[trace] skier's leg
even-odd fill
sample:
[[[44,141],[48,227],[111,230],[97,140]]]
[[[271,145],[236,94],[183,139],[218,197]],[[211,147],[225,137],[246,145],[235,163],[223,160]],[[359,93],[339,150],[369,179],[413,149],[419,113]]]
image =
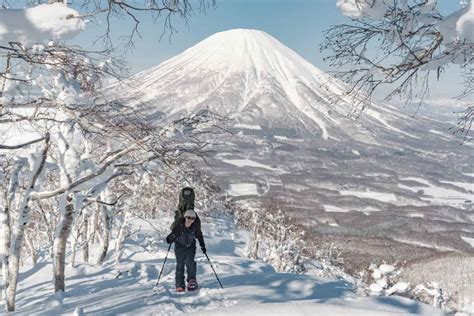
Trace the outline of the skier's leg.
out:
[[[176,288],[180,288],[179,287],[183,288],[185,287],[184,276],[184,269],[186,258],[186,249],[184,248],[175,247],[176,264],[176,268],[175,281]]]
[[[196,280],[196,264],[195,259],[196,247],[191,247],[187,249],[186,250],[186,261],[187,279],[187,283],[191,280]]]

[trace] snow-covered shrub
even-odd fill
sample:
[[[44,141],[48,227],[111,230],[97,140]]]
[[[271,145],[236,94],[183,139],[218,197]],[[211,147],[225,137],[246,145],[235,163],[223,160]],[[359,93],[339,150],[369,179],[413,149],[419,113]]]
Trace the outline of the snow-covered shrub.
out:
[[[351,279],[344,271],[344,260],[342,256],[342,249],[339,248],[337,244],[333,243],[322,243],[316,247],[312,253],[312,257],[315,259],[314,264],[315,268],[314,273],[317,275],[322,277]]]
[[[286,272],[302,273],[306,271],[306,268],[304,263],[305,257],[303,253],[304,245],[303,237],[304,233],[293,224],[289,223],[282,211],[278,210],[276,214],[267,212],[264,213],[262,230],[265,243],[266,241],[266,252],[263,258],[272,265],[277,271]]]
[[[413,297],[420,301],[427,303],[447,311],[447,304],[450,299],[449,296],[444,293],[437,282],[429,282],[431,283],[417,285],[411,293]]]
[[[261,258],[267,262],[279,272],[284,272],[303,273],[307,270],[306,263],[308,258],[304,252],[304,247],[303,232],[295,225],[289,222],[281,210],[263,210],[262,208],[252,207],[244,209],[236,207],[234,208],[236,223],[248,229],[251,233],[247,247],[247,255],[252,258]]]
[[[442,309],[447,312],[451,312],[459,310],[454,303],[451,294],[443,290],[437,282],[425,282],[412,286],[405,278],[404,269],[399,265],[383,264],[379,265],[371,264],[367,271],[361,273],[361,278],[365,283],[361,287],[366,294],[377,296],[383,296],[398,295],[408,297]]]
[[[313,247],[308,247],[305,241],[303,230],[289,220],[281,209],[274,210],[273,208],[263,206],[258,203],[251,204],[247,201],[245,207],[229,202],[225,205],[228,209],[232,209],[234,213],[236,224],[248,230],[250,234],[246,247],[246,255],[251,258],[255,259],[260,258],[272,265],[277,271],[286,272],[303,273],[308,272],[322,277],[335,278],[342,278],[351,283],[356,283],[355,279],[344,271],[344,261],[342,255],[342,251],[335,243],[323,243]]]

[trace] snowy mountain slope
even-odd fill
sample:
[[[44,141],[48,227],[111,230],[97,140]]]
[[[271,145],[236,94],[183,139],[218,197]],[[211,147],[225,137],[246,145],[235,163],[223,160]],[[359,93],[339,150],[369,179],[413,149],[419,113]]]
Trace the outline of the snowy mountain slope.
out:
[[[334,97],[341,94],[342,87],[333,79],[315,67],[293,51],[268,34],[258,30],[237,29],[214,34],[175,57],[155,67],[137,74],[123,82],[111,85],[106,92],[128,98],[152,119],[164,116],[172,117],[195,112],[205,107],[220,114],[234,118],[241,124],[260,125],[269,128],[283,128],[305,135],[319,135],[324,139],[354,138],[368,141],[372,139],[373,130],[381,130],[411,137],[412,133],[396,128],[394,122],[411,122],[412,128],[416,125],[410,116],[402,114],[389,105],[374,105],[360,120],[364,123],[355,128],[353,121],[346,116],[352,111],[352,100]]]
[[[109,258],[104,268],[88,264],[80,264],[73,269],[68,265],[66,282],[67,292],[65,297],[52,295],[53,287],[50,278],[51,263],[41,263],[34,269],[24,268],[19,286],[18,309],[10,315],[70,315],[75,311],[78,315],[80,310],[86,315],[169,315],[185,313],[194,313],[200,315],[264,315],[313,315],[320,314],[343,315],[392,315],[414,313],[424,315],[444,315],[440,310],[402,297],[360,297],[355,294],[352,286],[341,280],[322,279],[314,276],[276,273],[273,268],[263,262],[244,258],[240,256],[245,243],[245,234],[235,230],[232,218],[224,216],[213,218],[203,217],[205,237],[208,247],[208,253],[225,288],[221,291],[208,263],[199,251],[197,255],[198,269],[198,278],[201,288],[197,293],[178,294],[174,292],[174,256],[172,251],[164,268],[164,275],[156,292],[152,290],[166,253],[167,245],[162,242],[169,224],[166,220],[152,221],[153,226],[142,220],[135,220],[133,228],[138,229],[134,237],[126,241],[126,249],[123,262],[116,266],[112,264],[114,258]]]
[[[223,135],[218,141],[224,145],[211,148],[217,153],[202,170],[211,176],[231,199],[245,208],[252,202],[274,211],[276,204],[304,230],[308,247],[333,242],[341,247],[347,271],[356,275],[373,263],[415,262],[422,259],[430,260],[448,254],[473,256],[474,248],[465,238],[474,238],[472,175],[474,144],[468,142],[460,146],[460,140],[447,132],[450,125],[423,117],[404,114],[402,108],[376,102],[355,121],[345,117],[352,109],[351,100],[335,99],[333,94],[342,90],[335,81],[326,86],[329,77],[269,35],[256,30],[233,30],[216,34],[156,67],[135,75],[131,79],[110,87],[107,93],[122,95],[152,120],[169,119],[205,108],[233,117],[236,122],[232,129],[237,135]],[[427,273],[426,282],[432,281]]]

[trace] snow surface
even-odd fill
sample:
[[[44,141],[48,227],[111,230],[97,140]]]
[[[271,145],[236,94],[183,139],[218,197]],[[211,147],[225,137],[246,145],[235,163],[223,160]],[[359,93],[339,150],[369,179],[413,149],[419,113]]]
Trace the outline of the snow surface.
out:
[[[394,236],[390,238],[397,242],[413,245],[420,247],[436,249],[436,250],[448,252],[455,252],[456,250],[455,248],[436,245],[435,243],[431,243],[428,240],[425,242],[417,240],[412,240],[405,238],[401,236]]]
[[[253,161],[249,159],[222,159],[221,161],[240,167],[247,167],[245,166],[252,167],[261,168],[274,171],[276,168]]]
[[[469,182],[471,183],[466,182],[462,182],[446,181],[439,181],[442,183],[446,183],[454,185],[467,190],[474,191],[474,182]]]
[[[260,130],[262,129],[260,125],[256,125],[242,124],[236,124],[235,123],[234,128],[238,128],[254,130]]]
[[[330,205],[323,205],[325,212],[343,212],[343,213],[351,211],[348,209],[344,209],[336,206]]]
[[[71,39],[85,29],[85,23],[83,19],[79,17],[79,13],[63,4],[58,3],[38,5],[30,8],[22,9],[16,9],[0,10],[0,43],[19,42],[27,46],[40,43],[51,40],[66,40]]]
[[[146,221],[135,219],[131,223],[136,232],[125,244],[124,260],[114,267],[112,258],[108,258],[103,268],[90,264],[79,264],[75,269],[68,265],[66,271],[66,293],[52,294],[51,262],[40,262],[36,267],[26,266],[22,268],[18,294],[17,310],[9,315],[70,315],[76,313],[87,315],[170,315],[186,313],[201,315],[387,315],[417,314],[422,315],[445,315],[439,309],[405,298],[396,296],[384,297],[361,297],[355,293],[352,286],[343,280],[325,279],[309,275],[278,273],[266,263],[242,257],[246,241],[246,234],[235,229],[233,218],[221,214],[211,219],[203,216],[203,228],[209,256],[224,287],[220,289],[209,264],[199,250],[197,254],[199,292],[180,294],[174,293],[174,253],[170,251],[159,286],[153,291],[156,280],[166,254],[167,245],[162,242],[172,219],[163,216],[161,220]]]
[[[408,177],[406,178],[400,178],[400,180],[404,180],[415,181],[420,183],[425,186],[409,186],[401,184],[398,184],[398,187],[409,190],[413,192],[418,192],[419,190],[423,190],[425,196],[421,196],[420,198],[427,201],[433,201],[440,204],[453,204],[453,202],[462,203],[467,200],[472,200],[474,194],[462,192],[451,188],[446,188],[435,185],[428,181],[428,180],[416,177]],[[441,183],[445,183],[454,185],[461,188],[468,190],[474,190],[473,183],[458,182],[440,181]]]
[[[372,191],[365,191],[345,190],[341,190],[340,193],[342,195],[349,195],[356,196],[362,198],[372,199],[381,201],[389,203],[398,201],[397,200],[396,195],[392,193],[387,193]]]
[[[461,237],[462,239],[463,240],[468,243],[474,248],[474,238],[466,237]]]
[[[232,196],[256,195],[259,195],[257,189],[257,185],[253,183],[232,183],[234,184],[230,184],[230,187],[228,191],[227,189],[227,193]]]

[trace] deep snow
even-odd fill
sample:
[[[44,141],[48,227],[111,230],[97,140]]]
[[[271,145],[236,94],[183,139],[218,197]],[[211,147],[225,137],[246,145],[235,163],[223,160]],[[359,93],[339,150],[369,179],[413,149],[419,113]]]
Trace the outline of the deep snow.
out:
[[[221,215],[215,218],[203,217],[204,230],[209,256],[224,286],[221,290],[206,259],[198,250],[197,254],[198,270],[198,279],[201,288],[197,293],[175,294],[174,289],[174,254],[170,252],[160,284],[154,291],[156,279],[166,253],[167,245],[162,242],[171,219],[150,222],[140,219],[133,220],[135,233],[127,241],[122,263],[117,266],[113,266],[113,258],[109,257],[103,267],[80,263],[74,268],[68,266],[66,273],[66,295],[54,295],[51,279],[51,262],[41,262],[35,267],[25,266],[22,270],[18,293],[17,310],[10,315],[118,315],[171,315],[185,313],[203,315],[392,315],[413,313],[427,315],[444,315],[441,311],[433,307],[401,297],[361,297],[356,294],[352,285],[344,280],[325,279],[309,275],[278,273],[265,262],[242,257],[247,233],[236,230],[231,216]],[[114,255],[112,249],[108,255]]]

